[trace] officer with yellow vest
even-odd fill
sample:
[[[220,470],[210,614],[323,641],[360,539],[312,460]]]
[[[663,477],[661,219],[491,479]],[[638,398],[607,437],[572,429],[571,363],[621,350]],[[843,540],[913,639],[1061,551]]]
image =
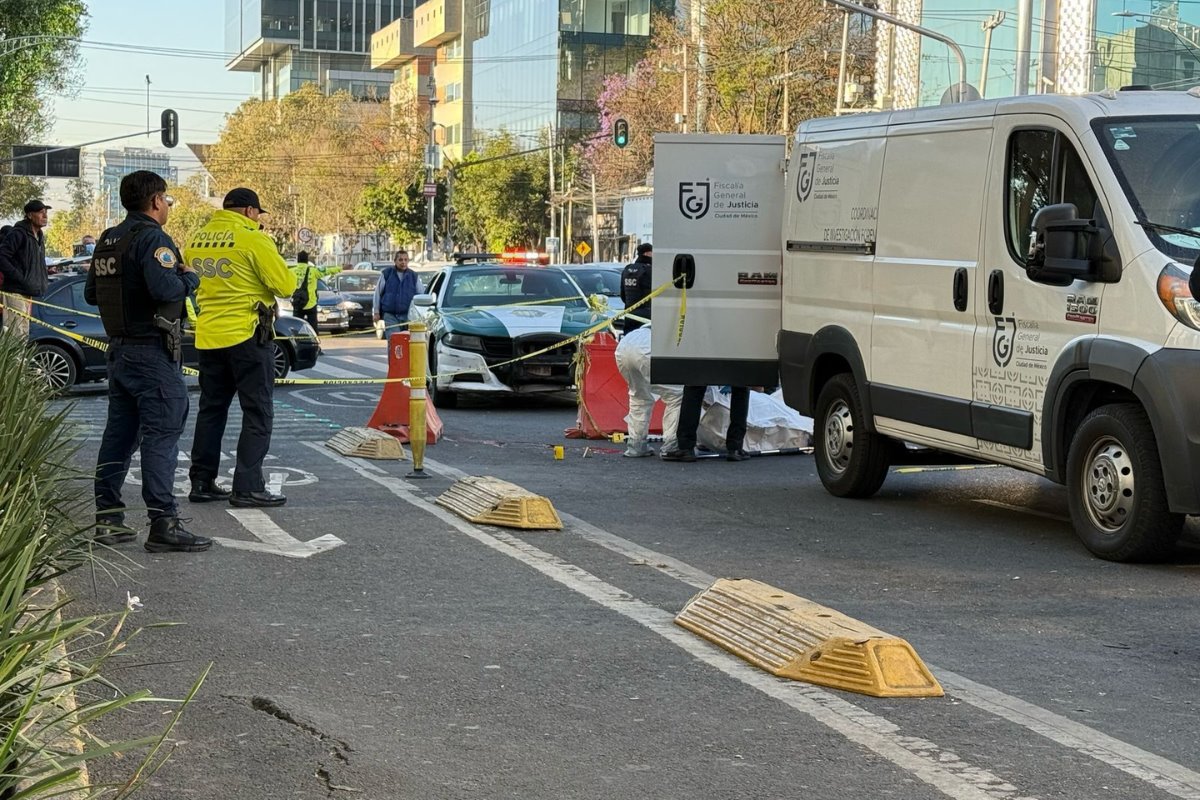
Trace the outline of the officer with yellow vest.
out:
[[[197,298],[201,312],[197,318],[196,343],[201,393],[191,456],[191,502],[229,501],[235,507],[270,507],[284,505],[286,497],[267,492],[261,467],[269,448],[272,428],[274,371],[273,322],[275,298],[292,296],[297,281],[269,236],[260,229],[259,216],[265,213],[255,191],[236,187],[225,196],[222,207],[198,233],[193,234],[184,251],[185,262],[201,275]],[[216,483],[228,411],[236,393],[244,417],[237,447],[232,492]]]
[[[294,316],[304,319],[316,331],[318,327],[318,296],[319,290],[318,283],[319,273],[317,268],[309,262],[309,255],[307,251],[300,251],[297,255],[297,264],[291,268],[297,282],[297,288],[292,297],[292,312]],[[299,307],[301,298],[305,301],[303,307]],[[300,297],[302,288],[304,296]]]

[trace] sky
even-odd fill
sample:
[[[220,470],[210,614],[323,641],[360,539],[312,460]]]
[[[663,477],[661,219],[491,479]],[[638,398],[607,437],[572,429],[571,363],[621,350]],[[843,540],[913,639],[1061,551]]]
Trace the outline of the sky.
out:
[[[80,48],[78,88],[65,95],[53,97],[52,110],[55,121],[47,144],[73,145],[146,129],[146,75],[150,75],[150,127],[156,127],[163,108],[175,108],[180,118],[180,145],[169,152],[179,169],[181,182],[199,169],[184,143],[210,143],[216,141],[225,115],[253,93],[252,74],[225,70],[225,0],[89,0],[87,25]],[[87,149],[94,154],[85,157],[85,168],[95,172],[97,152],[106,147],[148,147],[163,150],[157,133],[149,137],[138,136]],[[66,181],[49,180],[47,202],[66,205]],[[175,55],[138,52],[144,47],[189,51]]]

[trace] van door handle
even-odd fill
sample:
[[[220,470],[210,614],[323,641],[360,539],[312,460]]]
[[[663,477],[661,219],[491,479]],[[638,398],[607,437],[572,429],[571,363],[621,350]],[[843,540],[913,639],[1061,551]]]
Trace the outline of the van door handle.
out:
[[[966,310],[968,302],[968,274],[966,268],[957,268],[954,273],[953,286],[953,301],[955,309],[961,312]]]
[[[994,315],[998,315],[1002,314],[1004,306],[1004,290],[1003,271],[996,269],[989,274],[987,295],[989,311]]]
[[[689,254],[681,253],[675,255],[672,266],[672,279],[673,285],[677,288],[681,287],[689,289],[693,286],[695,279],[695,264],[694,257]]]

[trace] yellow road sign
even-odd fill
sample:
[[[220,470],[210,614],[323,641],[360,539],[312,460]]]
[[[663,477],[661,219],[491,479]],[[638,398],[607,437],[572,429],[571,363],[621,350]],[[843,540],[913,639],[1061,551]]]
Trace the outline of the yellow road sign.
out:
[[[582,241],[576,246],[575,250],[579,255],[581,257],[586,257],[592,250],[591,246],[586,241]]]

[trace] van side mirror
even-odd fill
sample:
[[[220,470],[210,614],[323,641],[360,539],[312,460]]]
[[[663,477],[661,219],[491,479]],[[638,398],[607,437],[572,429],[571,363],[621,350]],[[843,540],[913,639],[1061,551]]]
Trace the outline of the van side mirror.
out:
[[[1034,281],[1056,284],[1064,284],[1077,279],[1096,280],[1104,257],[1104,243],[1112,234],[1096,225],[1094,221],[1079,219],[1076,205],[1068,203],[1044,206],[1034,216],[1032,226],[1033,235],[1026,265],[1027,274]]]

